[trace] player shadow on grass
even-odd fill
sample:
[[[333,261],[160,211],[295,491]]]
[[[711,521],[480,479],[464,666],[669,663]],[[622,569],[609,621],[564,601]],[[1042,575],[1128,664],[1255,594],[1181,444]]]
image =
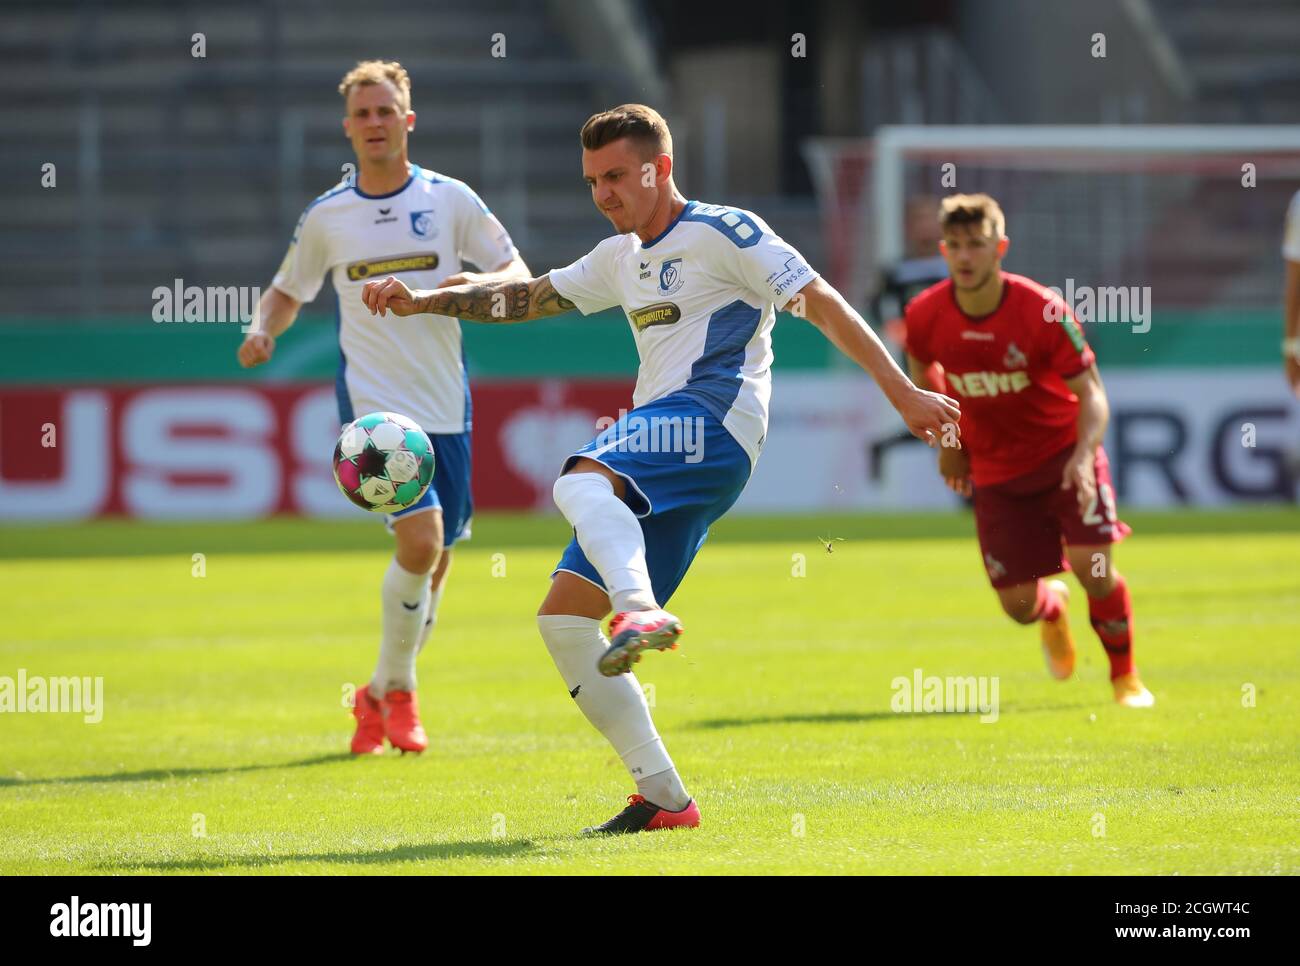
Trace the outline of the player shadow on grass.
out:
[[[966,712],[940,712],[912,713],[887,711],[803,713],[742,718],[706,719],[687,723],[685,727],[689,729],[719,729],[752,726],[796,724],[849,724],[902,719],[947,718],[959,715],[980,715],[979,709]],[[1008,703],[1002,703],[999,708],[998,715],[1067,711],[1095,707],[1095,704],[1081,703],[1021,707]]]
[[[288,768],[306,767],[352,760],[355,756],[346,752],[341,752],[288,762],[234,766],[194,767],[169,769],[163,768],[132,772],[125,772],[42,778],[23,778],[0,776],[0,788],[46,784],[102,783],[148,781],[160,781],[241,773]]]
[[[232,867],[255,869],[298,862],[336,863],[346,865],[368,865],[398,862],[416,862],[463,858],[515,858],[532,852],[536,846],[530,839],[516,841],[475,840],[402,846],[367,852],[334,852],[291,854],[218,855],[162,861],[125,861],[100,864],[96,868],[103,871],[147,870],[157,872],[213,871]]]

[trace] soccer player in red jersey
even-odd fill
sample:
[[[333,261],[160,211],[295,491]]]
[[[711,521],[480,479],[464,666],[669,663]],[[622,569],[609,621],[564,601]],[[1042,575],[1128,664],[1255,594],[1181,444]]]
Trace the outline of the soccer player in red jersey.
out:
[[[1091,622],[1108,657],[1116,702],[1131,707],[1151,707],[1155,699],[1140,680],[1133,658],[1131,602],[1127,583],[1111,562],[1111,547],[1131,531],[1117,517],[1107,458],[1101,444],[1110,411],[1093,353],[1067,306],[1054,292],[1000,267],[1009,245],[1002,210],[990,196],[952,195],[941,202],[942,251],[951,277],[919,294],[905,309],[908,370],[920,387],[950,393],[961,400],[960,435],[949,433],[940,446],[939,469],[951,490],[973,498],[979,544],[987,574],[1005,612],[1018,623],[1038,623],[1049,673],[1062,681],[1072,675],[1076,654],[1067,619],[1068,585],[1051,576],[1072,569],[1087,594]]]

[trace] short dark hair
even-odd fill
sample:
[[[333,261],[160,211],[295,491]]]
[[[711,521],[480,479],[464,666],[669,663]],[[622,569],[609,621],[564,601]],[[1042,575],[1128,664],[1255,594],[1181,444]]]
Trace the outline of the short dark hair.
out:
[[[659,113],[648,106],[637,104],[626,104],[591,116],[582,127],[580,135],[581,145],[588,150],[596,150],[622,138],[629,138],[647,152],[653,155],[664,154],[672,155],[672,138],[667,123]]]
[[[1005,237],[1005,217],[997,201],[986,193],[950,195],[942,200],[940,209],[939,220],[943,229],[958,225],[974,225],[991,235],[996,240]]]

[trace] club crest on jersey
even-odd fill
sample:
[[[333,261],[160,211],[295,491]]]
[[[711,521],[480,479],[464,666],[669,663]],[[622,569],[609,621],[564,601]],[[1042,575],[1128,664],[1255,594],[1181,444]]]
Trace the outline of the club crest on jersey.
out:
[[[662,264],[659,276],[659,292],[666,296],[675,294],[685,284],[681,265],[683,258],[666,259]]]
[[[432,219],[433,210],[425,210],[423,211],[413,211],[409,212],[411,224],[411,236],[417,239],[426,240],[435,238],[439,232]]]
[[[1021,369],[1027,366],[1027,359],[1013,341],[1008,346],[1003,362],[1004,367],[1008,369]]]

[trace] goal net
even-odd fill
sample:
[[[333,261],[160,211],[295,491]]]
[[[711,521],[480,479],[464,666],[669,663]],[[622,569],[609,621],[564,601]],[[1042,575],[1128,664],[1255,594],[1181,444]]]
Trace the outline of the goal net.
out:
[[[986,192],[998,199],[1007,216],[1012,245],[1004,266],[1050,286],[1147,286],[1161,308],[1262,308],[1279,304],[1282,223],[1289,199],[1300,187],[1300,128],[1260,126],[883,126],[872,139],[813,139],[803,146],[819,198],[830,279],[857,306],[867,306],[883,270],[905,258],[933,254],[938,199],[953,192]]]

